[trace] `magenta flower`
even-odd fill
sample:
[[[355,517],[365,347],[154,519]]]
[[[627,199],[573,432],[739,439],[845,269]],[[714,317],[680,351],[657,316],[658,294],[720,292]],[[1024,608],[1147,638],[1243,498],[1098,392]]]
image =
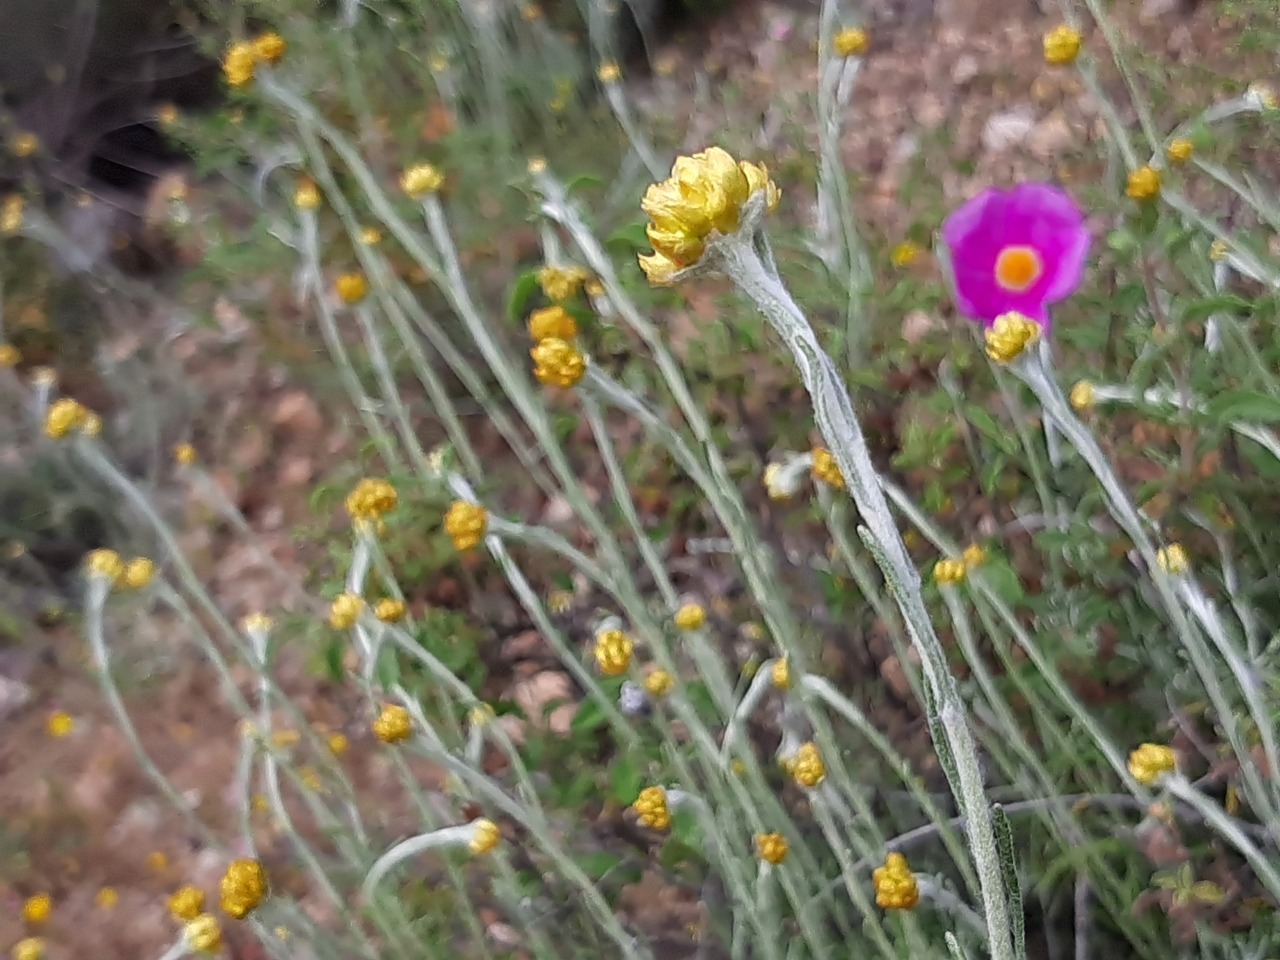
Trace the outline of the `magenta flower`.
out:
[[[962,312],[988,326],[1002,313],[1018,312],[1047,327],[1049,319],[1047,307],[1068,297],[1080,286],[1090,241],[1083,214],[1067,192],[1045,183],[1023,183],[1009,190],[987,189],[954,211],[943,225],[942,236],[950,254],[956,301]]]

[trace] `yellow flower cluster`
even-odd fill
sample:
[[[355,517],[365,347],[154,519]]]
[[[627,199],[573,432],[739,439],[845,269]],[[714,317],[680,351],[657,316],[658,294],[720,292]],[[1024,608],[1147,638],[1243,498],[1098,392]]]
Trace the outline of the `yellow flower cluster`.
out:
[[[413,729],[412,717],[406,708],[397,704],[385,704],[374,722],[372,728],[375,735],[382,743],[393,744],[409,739],[412,735]]]
[[[75,719],[65,711],[59,710],[51,713],[46,722],[46,732],[49,737],[55,739],[62,739],[68,736],[75,730]]]
[[[910,241],[904,241],[895,246],[891,254],[891,262],[895,267],[904,268],[914,265],[919,259],[923,252],[918,245]]]
[[[788,660],[785,656],[774,661],[771,670],[771,682],[778,690],[786,690],[790,688],[792,683],[791,673]]]
[[[963,559],[944,558],[936,563],[933,572],[934,581],[940,585],[954,585],[964,581],[967,575],[968,569]]]
[[[33,156],[40,148],[39,138],[33,133],[23,131],[15,134],[10,143],[10,151],[14,157],[23,158]]]
[[[587,366],[587,358],[572,342],[554,337],[540,340],[530,352],[534,362],[534,375],[539,382],[547,386],[570,388],[580,381],[585,374]]]
[[[574,297],[590,277],[589,273],[579,265],[565,267],[546,265],[537,271],[537,281],[544,295],[557,304],[565,302]]]
[[[210,914],[200,914],[187,922],[184,927],[183,933],[185,941],[192,950],[212,954],[220,951],[223,943],[221,928],[217,918]]]
[[[633,804],[633,808],[641,824],[652,829],[664,831],[670,828],[671,820],[671,813],[665,789],[660,786],[652,786],[642,789]]]
[[[1176,164],[1186,163],[1193,155],[1195,151],[1194,143],[1190,139],[1184,138],[1175,138],[1167,144],[1165,153],[1170,162]]]
[[[1146,786],[1153,786],[1161,776],[1176,771],[1176,757],[1174,751],[1168,746],[1149,743],[1143,743],[1131,753],[1128,759],[1128,769],[1132,776],[1140,783]]]
[[[409,167],[402,173],[400,184],[403,191],[412,198],[417,199],[436,192],[443,186],[444,180],[443,173],[430,163],[421,163]]]
[[[529,317],[528,330],[531,338],[537,343],[550,339],[570,341],[578,336],[578,327],[572,315],[560,305],[555,305],[534,310]]]
[[[1069,395],[1069,399],[1072,406],[1077,412],[1084,412],[1091,409],[1096,401],[1096,392],[1093,382],[1086,380],[1079,380],[1072,388]]]
[[[11,953],[13,960],[43,960],[45,953],[44,941],[37,937],[29,937],[21,940],[14,946]]]
[[[1081,32],[1067,25],[1061,25],[1046,33],[1043,39],[1043,51],[1045,62],[1055,66],[1066,66],[1075,62],[1079,55],[1083,40]]]
[[[1162,570],[1173,576],[1182,576],[1188,572],[1190,565],[1189,557],[1184,547],[1177,543],[1171,543],[1157,551],[1157,561]]]
[[[794,779],[800,786],[811,789],[816,787],[824,781],[826,776],[826,768],[816,744],[812,742],[806,742],[799,747],[789,763],[789,771]]]
[[[488,519],[487,511],[482,506],[457,499],[452,503],[444,517],[444,529],[458,551],[463,552],[473,549],[482,542],[487,531]]]
[[[660,699],[666,696],[674,686],[674,679],[668,671],[659,668],[655,668],[648,673],[644,680],[644,689],[653,698]]]
[[[673,619],[675,624],[680,630],[689,631],[697,630],[704,626],[707,620],[707,614],[702,605],[695,602],[690,602],[682,605],[676,612]]]
[[[846,481],[832,453],[826,447],[815,447],[812,451],[812,459],[811,474],[815,480],[822,482],[836,489],[845,489]]]
[[[385,479],[367,477],[361,479],[345,499],[346,510],[353,520],[378,521],[387,513],[395,509],[398,504],[398,495],[394,487]]]
[[[363,599],[353,594],[343,593],[334,599],[329,607],[328,621],[330,626],[336,630],[344,630],[351,629],[356,623],[365,605]]]
[[[383,598],[377,602],[374,608],[374,615],[380,621],[386,623],[396,623],[403,619],[406,613],[406,606],[404,602],[395,598]]]
[[[986,564],[987,556],[985,548],[978,544],[971,544],[963,550],[961,559],[967,571],[972,571]]]
[[[193,920],[205,911],[205,893],[194,886],[184,886],[177,891],[169,898],[168,905],[171,914],[177,921],[188,921]]]
[[[79,402],[70,398],[61,398],[50,405],[45,415],[44,432],[50,439],[62,439],[72,432],[77,431],[86,436],[96,436],[101,430],[101,421],[99,417]]]
[[[833,39],[833,48],[837,56],[844,58],[863,55],[869,47],[869,37],[866,31],[860,28],[845,28],[836,33]]]
[[[41,893],[28,898],[23,905],[22,918],[25,923],[31,926],[39,926],[47,922],[52,912],[53,902],[50,895],[46,893]]]
[[[299,210],[313,210],[318,209],[321,203],[321,194],[314,181],[307,179],[302,182],[295,188],[294,203]]]
[[[126,563],[116,551],[108,549],[96,549],[87,555],[85,563],[90,576],[101,578],[120,588],[137,590],[145,587],[153,580],[156,570],[155,562],[145,557],[135,557]]]
[[[650,219],[647,234],[655,252],[638,259],[651,284],[660,285],[673,283],[676,273],[696,263],[703,254],[707,242],[715,233],[726,234],[738,229],[742,205],[753,195],[763,191],[768,209],[775,209],[780,199],[780,192],[763,165],[735,161],[729,153],[716,146],[703,152],[677,158],[668,179],[651,185],[645,193],[641,206]]]
[[[784,836],[780,833],[762,833],[755,836],[754,840],[757,853],[760,859],[767,863],[774,865],[779,865],[785,860],[789,852],[789,846]]]
[[[472,822],[473,834],[468,844],[469,851],[474,855],[482,855],[490,852],[495,849],[501,840],[501,830],[494,821],[483,818]]]
[[[368,293],[368,282],[362,274],[352,272],[340,275],[335,281],[334,290],[338,297],[344,304],[351,305],[357,304],[364,300]]]
[[[987,354],[993,361],[1004,364],[1010,363],[1020,355],[1026,348],[1039,340],[1041,333],[1040,325],[1025,315],[1015,312],[1010,312],[999,315],[987,330],[985,336]]]
[[[875,889],[877,905],[884,909],[911,910],[916,906],[919,900],[919,888],[906,859],[901,853],[894,852],[887,855],[883,866],[876,868],[873,872],[873,885]]]
[[[220,884],[220,904],[223,911],[234,919],[243,920],[261,903],[268,893],[268,883],[266,874],[259,860],[246,858],[236,860],[229,864]]]
[[[16,366],[21,360],[21,354],[18,348],[10,343],[4,342],[0,342],[0,368],[11,368]]]
[[[223,71],[229,85],[238,88],[246,85],[254,79],[257,67],[261,64],[275,64],[282,60],[287,49],[286,41],[277,33],[271,32],[262,35],[252,41],[245,41],[234,43],[228,48],[223,61]]]
[[[600,632],[595,639],[594,656],[599,669],[605,676],[618,676],[626,672],[631,662],[634,650],[634,644],[630,637],[620,629],[611,629]]]
[[[14,193],[7,196],[0,208],[0,233],[8,235],[15,233],[22,227],[25,207],[25,199],[19,194]]]
[[[1125,192],[1127,197],[1139,202],[1148,202],[1156,199],[1159,195],[1161,187],[1161,175],[1159,171],[1150,165],[1145,165],[1136,169],[1129,174]]]

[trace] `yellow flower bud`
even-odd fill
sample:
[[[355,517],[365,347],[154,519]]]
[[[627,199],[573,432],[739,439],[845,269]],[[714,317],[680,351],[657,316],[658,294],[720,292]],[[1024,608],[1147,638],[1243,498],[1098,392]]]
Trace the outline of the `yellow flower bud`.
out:
[[[887,854],[884,865],[873,870],[873,884],[876,894],[877,905],[884,909],[912,910],[919,902],[919,892],[918,885],[905,858],[901,853],[894,852]]]
[[[1012,362],[1029,346],[1037,342],[1041,335],[1041,326],[1033,320],[1017,312],[1008,312],[997,317],[985,335],[987,355],[995,362],[1005,364]]]
[[[401,187],[404,192],[415,199],[437,192],[442,186],[444,182],[444,176],[437,168],[427,162],[411,166],[404,171],[401,178]]]
[[[1168,746],[1149,743],[1143,743],[1129,755],[1128,762],[1129,773],[1143,786],[1153,786],[1161,776],[1176,771],[1176,757],[1174,751]]]
[[[234,88],[245,86],[253,80],[256,67],[257,59],[253,45],[245,42],[239,42],[230,46],[225,54],[223,62],[223,71],[228,84]]]
[[[344,630],[352,628],[356,623],[365,604],[362,598],[349,593],[343,593],[334,599],[330,606],[328,621],[332,628],[338,630]]]
[[[202,890],[192,886],[184,886],[176,892],[169,898],[168,905],[170,913],[177,921],[191,921],[204,912],[206,899]]]
[[[342,302],[349,305],[353,305],[362,301],[368,295],[368,283],[363,275],[356,273],[346,273],[338,277],[335,283],[335,291]]]
[[[486,535],[488,518],[487,511],[479,505],[459,500],[452,503],[444,518],[444,529],[458,551],[464,552],[478,547]]]
[[[671,812],[668,804],[666,792],[660,785],[643,788],[633,804],[633,808],[641,824],[652,829],[663,831],[669,829],[671,822]]]
[[[537,343],[547,339],[557,339],[570,342],[579,334],[575,319],[563,307],[557,305],[532,311],[528,323],[529,336]]]
[[[811,473],[814,479],[837,489],[845,489],[846,481],[832,453],[826,447],[815,447],[812,452],[813,459]]]
[[[1129,175],[1126,187],[1126,196],[1138,202],[1148,202],[1156,199],[1159,195],[1161,187],[1161,173],[1150,165],[1144,165],[1132,171]]]
[[[572,343],[559,338],[551,337],[540,341],[529,353],[534,361],[534,376],[541,384],[568,389],[579,382],[585,374],[587,366],[587,359]]]
[[[626,672],[630,664],[634,650],[634,644],[630,637],[617,628],[601,632],[596,638],[594,649],[594,656],[598,667],[605,676],[618,676]]]
[[[806,742],[798,748],[789,765],[791,775],[796,782],[803,787],[813,789],[825,781],[826,773],[825,765],[816,745],[811,742]]]
[[[469,851],[474,855],[482,855],[490,852],[497,847],[502,837],[501,830],[495,822],[486,818],[482,818],[472,822],[473,835],[468,844]]]
[[[186,923],[183,932],[184,938],[191,949],[198,952],[215,953],[221,949],[223,941],[221,929],[217,918],[209,914],[200,914]]]
[[[1096,400],[1096,391],[1093,383],[1087,380],[1079,380],[1072,388],[1069,395],[1069,399],[1072,406],[1077,412],[1084,412],[1093,408]]]
[[[1061,25],[1046,33],[1043,39],[1043,51],[1045,62],[1055,66],[1065,66],[1073,64],[1080,53],[1083,37],[1079,31],[1067,25]]]
[[[1192,141],[1185,138],[1175,138],[1166,147],[1166,155],[1172,164],[1185,164],[1193,155],[1195,149]]]
[[[705,625],[707,618],[706,611],[699,603],[684,603],[676,612],[673,619],[676,626],[680,629],[686,631],[691,631],[699,629]]]
[[[266,874],[259,860],[245,858],[236,860],[229,864],[220,884],[220,904],[223,911],[234,919],[242,920],[258,906],[268,893],[268,883]]]
[[[1162,570],[1173,576],[1182,576],[1188,572],[1190,564],[1188,555],[1184,547],[1177,543],[1172,543],[1157,550],[1157,561]]]
[[[833,48],[837,56],[844,58],[863,55],[869,47],[869,37],[866,31],[860,28],[845,28],[836,33],[833,38]]]
[[[385,704],[372,727],[375,736],[384,743],[391,744],[399,743],[410,738],[413,732],[413,725],[412,716],[406,708],[397,704]]]

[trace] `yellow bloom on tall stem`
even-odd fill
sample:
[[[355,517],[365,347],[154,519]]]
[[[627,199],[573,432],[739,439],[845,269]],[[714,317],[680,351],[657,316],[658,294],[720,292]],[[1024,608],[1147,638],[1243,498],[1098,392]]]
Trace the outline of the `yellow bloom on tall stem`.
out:
[[[919,891],[917,883],[905,857],[900,853],[894,852],[887,855],[883,866],[876,868],[873,872],[873,884],[876,894],[877,905],[884,909],[912,910],[919,902]]]
[[[1150,743],[1144,743],[1131,752],[1128,761],[1128,768],[1132,776],[1143,786],[1153,786],[1163,775],[1176,772],[1176,755],[1169,746]]]
[[[482,542],[487,531],[488,515],[484,507],[464,501],[459,500],[452,503],[445,515],[444,522],[444,529],[458,551],[463,552],[473,549]]]
[[[254,859],[245,858],[236,860],[229,864],[220,884],[220,904],[224,912],[235,919],[242,920],[258,906],[266,896],[268,891],[268,883],[266,874],[260,862]]]

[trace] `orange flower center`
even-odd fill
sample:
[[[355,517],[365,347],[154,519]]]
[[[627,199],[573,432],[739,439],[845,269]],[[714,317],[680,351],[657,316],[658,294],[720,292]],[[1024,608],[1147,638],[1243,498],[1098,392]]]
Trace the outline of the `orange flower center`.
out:
[[[1006,247],[1000,251],[995,264],[995,277],[1000,286],[1010,292],[1023,292],[1030,288],[1043,274],[1043,264],[1037,251],[1028,246],[1015,245]]]

